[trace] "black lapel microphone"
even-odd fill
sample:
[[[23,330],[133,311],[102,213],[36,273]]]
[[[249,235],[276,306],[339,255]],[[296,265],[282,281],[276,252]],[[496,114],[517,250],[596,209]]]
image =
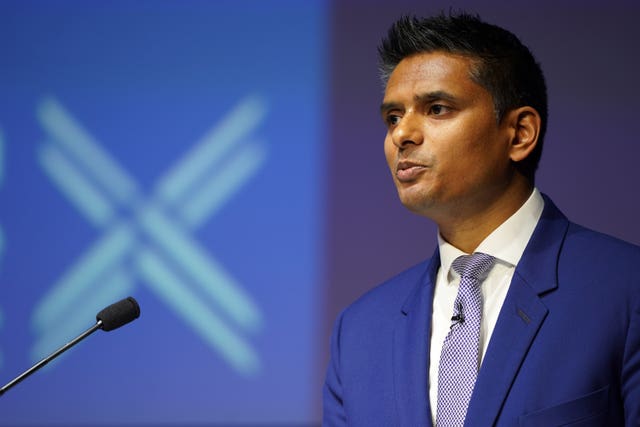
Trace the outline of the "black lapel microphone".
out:
[[[136,300],[132,297],[128,297],[109,306],[100,311],[96,316],[96,323],[91,327],[77,337],[60,348],[53,353],[36,364],[8,383],[0,389],[0,396],[13,387],[63,353],[99,329],[106,331],[110,331],[118,328],[134,320],[140,316],[140,308]]]
[[[450,329],[459,324],[463,324],[465,320],[462,305],[459,301],[456,305],[456,311],[452,317],[451,319],[452,325],[451,323]]]

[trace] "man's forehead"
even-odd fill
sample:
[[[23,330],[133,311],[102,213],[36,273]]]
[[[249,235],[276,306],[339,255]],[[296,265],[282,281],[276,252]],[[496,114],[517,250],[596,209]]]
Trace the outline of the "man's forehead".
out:
[[[476,62],[471,57],[439,51],[433,52],[426,52],[414,54],[405,58],[400,61],[391,74],[387,83],[387,87],[402,81],[438,80],[458,77],[463,78],[471,78],[471,73]]]
[[[405,58],[399,63],[391,74],[385,89],[385,102],[389,101],[389,97],[394,97],[400,92],[408,91],[413,94],[441,92],[456,92],[469,85],[477,85],[472,76],[472,72],[475,62],[470,57],[437,51],[433,52],[415,54]]]

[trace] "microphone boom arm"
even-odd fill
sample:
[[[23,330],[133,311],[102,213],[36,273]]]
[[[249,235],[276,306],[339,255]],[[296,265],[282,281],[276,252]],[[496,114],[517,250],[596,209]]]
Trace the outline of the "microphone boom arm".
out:
[[[140,308],[136,300],[132,296],[110,305],[99,312],[96,316],[96,323],[91,327],[77,337],[60,348],[8,383],[0,389],[0,397],[8,390],[35,372],[66,351],[99,329],[106,331],[110,331],[118,328],[134,320],[140,316]]]
[[[60,348],[50,355],[43,359],[33,366],[5,385],[0,390],[0,397],[8,390],[35,372],[49,363],[49,362],[57,357],[102,327],[102,320],[98,320],[97,323],[77,337]]]

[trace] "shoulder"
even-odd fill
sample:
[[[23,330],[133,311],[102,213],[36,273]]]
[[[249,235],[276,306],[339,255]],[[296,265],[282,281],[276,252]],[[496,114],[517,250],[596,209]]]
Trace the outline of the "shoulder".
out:
[[[358,372],[370,372],[365,366],[374,357],[378,362],[390,356],[391,345],[398,319],[404,318],[403,307],[408,303],[416,300],[416,295],[420,295],[430,284],[429,272],[433,266],[433,259],[429,259],[402,272],[379,285],[367,292],[343,310],[336,320],[332,335],[332,359],[338,361],[344,376],[348,371],[353,375]]]
[[[614,307],[620,313],[631,313],[631,310],[640,310],[640,277],[637,272],[640,267],[640,247],[609,235],[598,232],[570,222],[557,262],[556,275],[559,289],[567,291],[562,294],[584,303],[589,300],[599,309],[595,312],[602,314],[604,310]],[[601,303],[606,300],[606,304]]]
[[[595,263],[594,267],[601,266],[609,270],[616,269],[632,269],[636,270],[640,264],[640,247],[633,244],[609,235],[595,231],[580,225],[573,223],[569,223],[565,240],[562,250],[564,258],[569,257],[577,261],[582,260],[583,264]]]
[[[345,309],[340,317],[350,322],[368,322],[372,319],[383,319],[389,316],[399,314],[405,302],[422,287],[430,284],[433,270],[437,271],[440,260],[436,257],[432,257],[407,269],[387,280],[365,293]]]
[[[588,270],[606,270],[610,271],[618,269],[626,270],[637,266],[640,261],[640,247],[611,236],[571,222],[555,205],[551,199],[544,195],[545,201],[545,207],[533,237],[528,255],[539,261],[542,259],[536,256],[536,252],[542,252],[548,255],[555,254],[557,247],[560,265],[569,266],[573,265],[577,268],[584,268]]]

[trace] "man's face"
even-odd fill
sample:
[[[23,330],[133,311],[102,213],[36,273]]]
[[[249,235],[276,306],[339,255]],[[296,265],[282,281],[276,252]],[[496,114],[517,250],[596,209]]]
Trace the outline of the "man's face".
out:
[[[512,169],[509,154],[509,147],[514,134],[508,125],[497,123],[492,96],[488,91],[473,81],[470,76],[471,58],[439,52],[417,54],[403,59],[389,77],[381,110],[387,129],[385,141],[385,155],[401,200],[408,209],[431,218],[438,223],[443,219],[471,214],[479,209],[487,209],[506,189]]]

